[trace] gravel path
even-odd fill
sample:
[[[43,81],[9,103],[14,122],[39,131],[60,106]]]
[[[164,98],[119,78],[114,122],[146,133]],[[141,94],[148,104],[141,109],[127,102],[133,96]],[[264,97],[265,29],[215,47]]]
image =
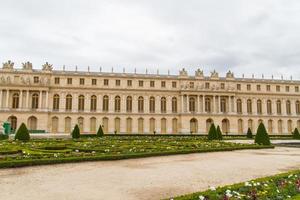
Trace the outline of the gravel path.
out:
[[[276,147],[275,149],[257,150],[248,150],[229,152],[223,152],[181,155],[115,161],[97,162],[30,167],[14,169],[4,169],[0,170],[0,177],[1,199],[14,200],[55,200],[59,199],[68,200],[74,200],[127,199],[131,200],[136,199],[159,199],[206,189],[210,186],[218,186],[240,182],[259,177],[276,174],[277,173],[300,168],[300,152],[299,148],[292,148]]]

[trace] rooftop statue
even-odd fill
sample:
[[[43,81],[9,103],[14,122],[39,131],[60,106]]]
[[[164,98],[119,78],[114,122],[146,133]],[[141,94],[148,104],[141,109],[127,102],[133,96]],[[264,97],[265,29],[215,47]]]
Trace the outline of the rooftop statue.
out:
[[[186,70],[185,69],[184,67],[183,69],[179,71],[180,76],[188,76],[188,74]]]
[[[53,68],[52,65],[47,62],[43,65],[42,66],[42,70],[47,71],[52,71]]]
[[[197,69],[195,72],[195,76],[198,77],[204,77],[204,75],[203,70]]]
[[[24,70],[32,70],[32,62],[31,64],[28,60],[26,63],[22,63],[22,66]]]
[[[218,73],[214,70],[215,71],[211,72],[211,78],[219,78],[219,77]]]
[[[11,62],[11,60],[6,61],[8,62],[3,63],[3,69],[13,69],[14,64],[15,63]]]
[[[231,73],[230,69],[226,74],[226,78],[234,78],[234,75],[232,71]]]

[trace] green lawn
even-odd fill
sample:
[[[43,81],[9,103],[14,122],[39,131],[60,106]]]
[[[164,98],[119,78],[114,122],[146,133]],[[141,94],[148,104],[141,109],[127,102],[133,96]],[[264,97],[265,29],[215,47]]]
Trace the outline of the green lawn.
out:
[[[283,200],[287,199],[294,200],[300,200],[300,170],[299,170],[272,176],[266,177],[248,181],[247,182],[216,188],[212,187],[206,191],[189,194],[177,197],[170,199],[179,200],[240,200],[238,199],[247,200]]]
[[[239,144],[220,141],[208,141],[204,138],[188,136],[161,136],[157,137],[153,136],[105,136],[101,138],[93,137],[84,137],[78,140],[66,139],[33,139],[26,143],[18,141],[8,140],[4,140],[0,141],[0,168],[15,167],[46,164],[102,160],[112,160],[143,157],[164,155],[181,154],[206,152],[217,151],[228,151],[242,149],[274,148],[271,146],[262,146],[251,144]]]

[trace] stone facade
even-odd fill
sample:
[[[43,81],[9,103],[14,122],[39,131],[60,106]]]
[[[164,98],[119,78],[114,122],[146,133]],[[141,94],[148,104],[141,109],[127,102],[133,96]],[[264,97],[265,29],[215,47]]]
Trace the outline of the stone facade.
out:
[[[206,133],[211,123],[219,124],[225,134],[245,134],[249,126],[255,132],[259,122],[263,122],[270,134],[288,134],[296,127],[300,128],[300,81],[286,80],[243,78],[235,78],[233,73],[229,71],[225,77],[220,77],[216,71],[212,72],[210,76],[204,76],[203,71],[197,70],[193,76],[189,76],[186,70],[182,69],[178,75],[170,75],[126,73],[89,72],[76,71],[54,70],[49,63],[44,64],[41,70],[35,70],[30,62],[23,63],[22,69],[15,69],[13,62],[7,61],[0,70],[0,122],[7,121],[11,122],[13,129],[17,128],[22,122],[26,123],[30,130],[42,130],[53,133],[69,133],[75,124],[79,124],[81,130],[85,133],[97,132],[99,125],[103,125],[105,132],[130,133],[151,133],[155,132],[159,134],[186,133]]]

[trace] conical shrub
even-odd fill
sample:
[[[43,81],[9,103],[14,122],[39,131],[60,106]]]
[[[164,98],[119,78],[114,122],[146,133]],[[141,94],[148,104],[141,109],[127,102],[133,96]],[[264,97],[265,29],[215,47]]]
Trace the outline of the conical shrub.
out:
[[[24,142],[31,140],[30,139],[30,135],[28,130],[25,124],[23,123],[22,123],[17,131],[15,135],[15,140],[25,141]]]
[[[211,124],[208,134],[208,140],[216,140],[217,138],[217,132],[216,128],[214,124]]]
[[[271,144],[270,141],[268,134],[263,123],[260,123],[258,127],[257,132],[255,138],[255,143],[261,145],[269,145]]]
[[[252,132],[250,128],[248,128],[247,133],[247,138],[253,138],[253,136]]]
[[[98,130],[97,133],[98,138],[99,137],[103,137],[104,135],[103,128],[102,130],[102,125],[100,125]]]
[[[217,133],[217,138],[218,140],[222,140],[223,139],[222,134],[222,132],[219,125],[217,127],[217,131],[216,129]]]
[[[80,138],[80,130],[77,124],[76,124],[71,134],[73,139],[77,139]]]
[[[297,128],[295,128],[295,130],[293,132],[293,138],[296,139],[300,139],[300,134]]]

